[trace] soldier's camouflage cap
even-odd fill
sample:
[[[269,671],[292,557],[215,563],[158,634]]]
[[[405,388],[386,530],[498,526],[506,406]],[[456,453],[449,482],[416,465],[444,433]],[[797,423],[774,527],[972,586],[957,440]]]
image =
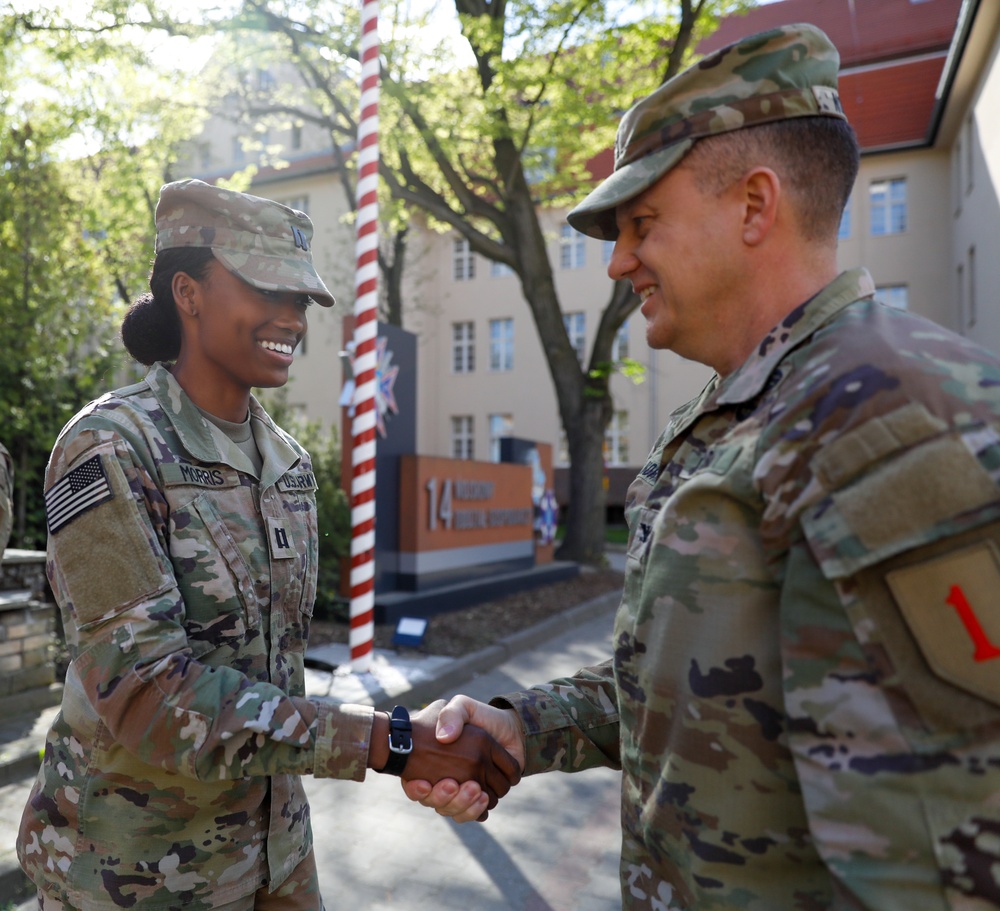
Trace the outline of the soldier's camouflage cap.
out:
[[[830,116],[845,119],[837,88],[839,53],[824,32],[809,24],[794,24],[751,35],[709,55],[663,84],[624,113],[615,141],[613,173],[567,215],[568,223],[586,235],[609,240],[616,239],[615,207],[643,192],[671,170],[700,138],[775,121],[808,116]]]
[[[208,247],[224,266],[248,283],[263,290],[293,292],[307,294],[324,306],[334,306],[335,300],[314,268],[311,255],[312,223],[306,214],[271,200],[214,186],[197,179],[187,179],[166,184],[161,189],[155,214],[156,252],[181,247]]]

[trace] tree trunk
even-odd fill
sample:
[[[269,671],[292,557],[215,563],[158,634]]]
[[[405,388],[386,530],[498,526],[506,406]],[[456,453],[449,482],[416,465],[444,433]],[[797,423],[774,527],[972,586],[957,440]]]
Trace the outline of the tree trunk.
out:
[[[573,416],[563,415],[570,455],[569,484],[569,504],[565,536],[556,557],[596,565],[603,563],[604,541],[606,523],[603,452],[604,434],[611,408],[610,396],[586,398]]]

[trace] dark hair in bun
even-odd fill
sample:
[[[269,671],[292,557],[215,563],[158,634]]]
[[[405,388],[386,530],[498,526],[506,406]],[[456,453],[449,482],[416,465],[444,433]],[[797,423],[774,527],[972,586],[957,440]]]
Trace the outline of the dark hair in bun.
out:
[[[181,328],[172,289],[173,277],[179,272],[184,272],[197,281],[203,281],[214,257],[209,247],[182,247],[162,251],[156,255],[149,279],[150,290],[136,298],[125,314],[120,331],[122,341],[129,354],[141,364],[149,366],[158,361],[174,361],[179,354],[181,341]]]

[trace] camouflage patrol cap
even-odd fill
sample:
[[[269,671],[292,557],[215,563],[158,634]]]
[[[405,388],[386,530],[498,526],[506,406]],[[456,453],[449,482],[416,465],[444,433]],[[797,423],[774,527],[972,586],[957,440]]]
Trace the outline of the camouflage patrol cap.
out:
[[[197,179],[187,179],[166,184],[161,189],[155,214],[156,252],[181,247],[208,247],[225,267],[248,283],[263,290],[284,291],[307,294],[324,306],[334,306],[335,300],[314,269],[310,250],[314,227],[306,214],[270,200],[214,186]]]
[[[760,124],[807,116],[829,116],[846,119],[837,93],[838,52],[826,34],[810,24],[794,24],[751,35],[709,55],[672,78],[630,108],[621,120],[614,146],[614,172],[566,216],[570,224],[584,234],[603,239],[614,239],[617,235],[615,208],[653,185],[682,159],[697,139]]]

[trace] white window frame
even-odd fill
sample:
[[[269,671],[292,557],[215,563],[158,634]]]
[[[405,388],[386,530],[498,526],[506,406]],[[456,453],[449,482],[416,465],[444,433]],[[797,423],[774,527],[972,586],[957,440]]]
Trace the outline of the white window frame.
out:
[[[620,466],[628,464],[629,452],[629,419],[628,412],[623,410],[615,410],[605,431],[604,440],[604,461],[607,466]]]
[[[475,255],[471,249],[468,239],[461,236],[453,241],[453,277],[455,281],[467,281],[475,278],[476,264]]]
[[[475,325],[472,321],[452,322],[452,374],[472,374],[475,370]]]
[[[586,236],[567,223],[561,226],[560,243],[560,268],[566,270],[583,268],[586,263]]]
[[[872,236],[882,237],[902,234],[907,231],[908,213],[907,190],[907,179],[903,178],[885,178],[872,181],[869,187],[870,219],[870,227]]]
[[[472,415],[458,415],[451,418],[452,457],[458,459],[466,459],[470,460],[474,458],[474,419]]]
[[[513,318],[502,318],[489,320],[490,350],[490,372],[508,372],[513,370],[514,358],[514,345]]]

